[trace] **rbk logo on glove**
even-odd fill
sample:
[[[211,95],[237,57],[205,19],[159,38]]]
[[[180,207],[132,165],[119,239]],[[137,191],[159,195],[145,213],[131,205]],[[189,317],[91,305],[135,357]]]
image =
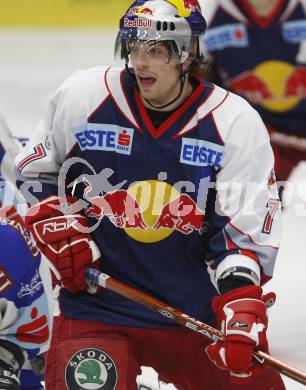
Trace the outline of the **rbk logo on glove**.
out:
[[[223,295],[214,298],[212,305],[222,332],[224,335],[224,341],[219,341],[207,346],[206,351],[211,361],[221,369],[229,371],[231,382],[239,384],[247,382],[253,379],[262,370],[262,366],[253,359],[253,354],[256,348],[264,352],[268,352],[268,343],[266,333],[268,323],[266,302],[275,301],[275,293],[270,293],[266,295],[262,295],[262,289],[258,286],[246,286],[229,292]]]
[[[88,228],[88,225],[86,217],[79,215],[64,215],[66,216],[55,217],[48,220],[36,222],[33,225],[36,235],[40,242],[46,244],[46,243],[55,242],[61,239],[64,235],[70,235],[80,234],[83,229],[81,228]]]
[[[47,223],[43,225],[43,229],[44,227],[42,234],[43,236],[47,234],[48,233],[53,233],[65,231],[69,230],[71,228],[77,230],[77,221],[74,217],[70,222],[67,218],[67,220],[63,222],[60,221],[58,222]]]
[[[59,198],[55,197],[51,197],[43,202],[36,204],[29,209],[26,218],[26,223],[31,231],[41,252],[46,256],[51,263],[51,267],[58,280],[61,280],[62,286],[72,292],[82,291],[88,289],[85,279],[85,270],[89,265],[95,268],[99,268],[97,260],[100,258],[100,252],[89,232],[89,227],[87,218],[80,214],[64,215],[61,209],[61,202]],[[75,199],[72,197],[67,197],[68,202],[74,203]]]

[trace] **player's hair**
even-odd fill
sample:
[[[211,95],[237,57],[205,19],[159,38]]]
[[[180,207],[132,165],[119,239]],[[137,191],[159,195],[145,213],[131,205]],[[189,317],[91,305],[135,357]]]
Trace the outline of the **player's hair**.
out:
[[[200,60],[196,59],[192,62],[190,66],[189,71],[190,76],[202,80],[204,79],[208,71],[209,67],[209,60],[208,60],[204,58]]]

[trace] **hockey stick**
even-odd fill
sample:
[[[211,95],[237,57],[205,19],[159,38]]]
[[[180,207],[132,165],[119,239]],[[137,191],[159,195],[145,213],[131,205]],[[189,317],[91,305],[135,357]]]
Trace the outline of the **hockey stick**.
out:
[[[91,268],[86,269],[86,278],[89,285],[100,286],[106,288],[139,304],[162,315],[167,318],[173,320],[179,324],[193,331],[201,334],[214,341],[223,340],[223,336],[221,332],[214,328],[198,320],[192,318],[176,309],[173,308],[137,290],[130,287],[125,284],[114,279],[108,275]],[[294,368],[262,351],[257,351],[252,355],[255,359],[265,366],[298,382],[306,386],[306,373]]]

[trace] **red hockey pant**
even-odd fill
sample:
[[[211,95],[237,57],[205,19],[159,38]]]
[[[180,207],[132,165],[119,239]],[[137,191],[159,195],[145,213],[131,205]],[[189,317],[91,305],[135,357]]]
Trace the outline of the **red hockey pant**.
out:
[[[220,370],[211,363],[205,353],[207,342],[206,338],[185,328],[167,329],[153,329],[135,328],[113,325],[91,321],[76,320],[60,317],[55,318],[51,348],[46,355],[46,390],[55,390],[91,388],[112,390],[115,382],[115,390],[136,390],[136,376],[141,373],[140,366],[146,366],[153,367],[158,373],[161,380],[168,383],[172,383],[180,390],[285,390],[284,386],[280,376],[272,371],[267,369],[254,381],[246,385],[233,385],[228,382],[227,373]],[[76,380],[78,384],[87,382],[96,383],[91,387],[74,386]],[[96,359],[96,363],[91,360]],[[67,387],[67,383],[72,387]]]

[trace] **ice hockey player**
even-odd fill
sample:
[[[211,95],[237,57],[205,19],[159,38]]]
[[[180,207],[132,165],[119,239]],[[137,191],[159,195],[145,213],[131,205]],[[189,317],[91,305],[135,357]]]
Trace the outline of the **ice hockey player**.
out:
[[[172,383],[180,390],[284,389],[281,377],[252,359],[254,349],[268,350],[267,335],[268,317],[261,285],[272,277],[279,239],[280,220],[278,195],[272,182],[274,161],[267,131],[259,115],[245,100],[197,77],[204,61],[199,49],[199,41],[207,28],[197,0],[154,0],[134,2],[122,18],[115,51],[116,57],[126,65],[116,68],[99,67],[77,72],[62,84],[54,94],[45,117],[25,150],[15,160],[22,179],[38,180],[37,190],[30,193],[38,200],[31,205],[26,220],[41,250],[53,264],[54,270],[61,278],[60,305],[62,314],[55,320],[51,346],[46,359],[46,389],[85,389],[89,387],[128,390],[136,389],[136,376],[141,365],[153,367],[164,382]],[[104,272],[205,322],[221,326],[226,341],[210,345],[202,336],[181,328],[171,321],[105,289],[95,294],[88,294],[83,272],[87,266],[98,267]]]
[[[41,259],[41,255],[32,240],[29,232],[26,228],[23,220],[16,212],[16,201],[14,181],[6,181],[2,175],[12,173],[13,159],[20,150],[20,145],[11,135],[7,125],[1,116],[0,121],[0,257],[0,390],[13,390],[17,389],[30,390],[42,389],[40,382],[32,370],[30,360],[40,353],[46,351],[49,345],[51,333],[52,307],[52,301],[48,302],[47,291],[51,288],[50,273],[46,265]]]
[[[212,75],[216,82],[221,83],[227,88],[249,100],[261,115],[269,131],[275,156],[277,177],[281,181],[286,181],[293,169],[301,160],[305,160],[306,152],[306,53],[305,49],[306,41],[305,33],[306,5],[305,1],[289,0],[206,0],[201,2],[205,8],[205,14],[209,28],[203,40],[204,45],[214,64]]]

